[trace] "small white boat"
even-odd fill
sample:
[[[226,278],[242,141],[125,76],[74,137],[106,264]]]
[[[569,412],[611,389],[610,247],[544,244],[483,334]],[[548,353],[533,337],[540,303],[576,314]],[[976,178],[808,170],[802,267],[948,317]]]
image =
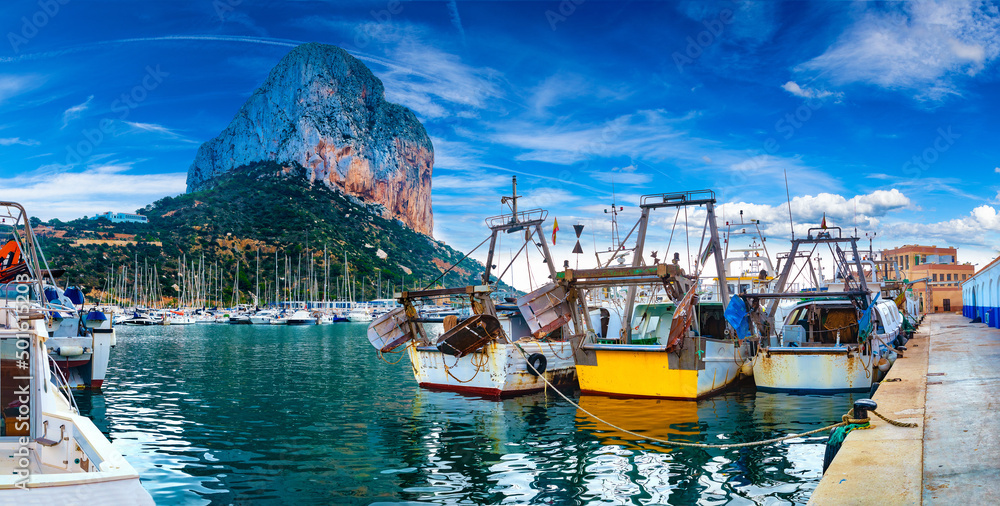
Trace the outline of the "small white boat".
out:
[[[351,322],[370,322],[374,320],[371,308],[364,305],[357,305],[348,312],[346,318]]]
[[[156,325],[160,323],[149,316],[138,312],[134,312],[132,317],[126,319],[121,322],[123,326],[124,325],[147,326]]]
[[[192,325],[198,322],[196,319],[190,316],[188,316],[180,312],[176,312],[170,311],[164,318],[164,325]]]
[[[305,310],[297,310],[287,320],[287,325],[316,325],[318,322],[318,318]]]
[[[277,311],[273,310],[262,310],[250,316],[250,322],[253,324],[263,325],[270,324],[278,315]]]
[[[235,324],[240,325],[247,324],[251,324],[250,316],[246,314],[234,314],[229,317],[228,322],[230,324]]]

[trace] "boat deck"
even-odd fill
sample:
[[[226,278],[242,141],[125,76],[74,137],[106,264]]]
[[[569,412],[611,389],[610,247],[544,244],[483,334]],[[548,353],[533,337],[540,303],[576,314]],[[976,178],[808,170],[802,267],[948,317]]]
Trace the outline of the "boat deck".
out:
[[[19,444],[15,442],[6,442],[0,442],[0,475],[7,476],[17,474],[21,469],[19,464],[20,456],[15,453],[19,448]],[[29,455],[29,469],[31,475],[48,474],[61,474],[68,473],[68,471],[41,465],[35,452],[31,451]]]
[[[970,324],[968,318],[953,314],[933,314],[927,316],[908,348],[904,358],[897,361],[886,378],[900,381],[883,382],[874,397],[880,413],[896,420],[919,423],[918,428],[898,428],[872,416],[874,429],[855,431],[851,433],[810,499],[810,504],[1000,504],[1000,439],[1000,415],[995,406],[1000,393],[1000,331],[981,324]]]

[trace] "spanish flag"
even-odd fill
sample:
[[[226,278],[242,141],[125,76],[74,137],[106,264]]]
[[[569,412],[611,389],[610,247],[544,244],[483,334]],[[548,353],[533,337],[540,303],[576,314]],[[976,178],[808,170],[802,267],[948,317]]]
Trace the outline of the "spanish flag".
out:
[[[559,229],[558,222],[556,218],[554,218],[552,233],[552,242],[554,246],[556,243],[556,233]]]
[[[822,229],[827,229],[827,225],[826,221],[825,212],[824,212],[820,227],[821,226]]]

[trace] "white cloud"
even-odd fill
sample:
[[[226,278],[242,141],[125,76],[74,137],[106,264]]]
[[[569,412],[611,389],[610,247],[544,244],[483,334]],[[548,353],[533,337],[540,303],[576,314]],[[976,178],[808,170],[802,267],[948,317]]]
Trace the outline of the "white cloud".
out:
[[[62,128],[65,128],[72,121],[80,117],[89,107],[91,102],[94,98],[94,95],[90,95],[84,102],[70,107],[63,112],[63,123]]]
[[[24,140],[19,137],[15,137],[11,138],[0,138],[0,146],[20,145],[29,146],[33,146],[40,145],[38,141],[27,139],[29,140]]]
[[[169,128],[159,124],[124,121],[123,122],[129,126],[132,132],[147,132],[161,135],[168,138],[186,143],[192,143],[197,144],[201,142],[186,138],[186,137],[181,134]]]
[[[46,220],[53,218],[68,220],[111,210],[130,212],[143,207],[160,198],[184,193],[186,189],[186,172],[155,174],[136,174],[128,164],[107,164],[89,167],[83,171],[68,172],[61,166],[45,166],[30,174],[0,180],[0,187],[4,187],[4,198],[24,204],[30,215]]]
[[[860,18],[843,33],[838,40],[821,55],[798,66],[796,70],[805,74],[821,75],[835,84],[864,83],[909,93],[922,100],[940,100],[947,96],[961,93],[960,83],[964,77],[977,75],[1000,55],[1000,13],[995,6],[972,0],[944,0],[938,1],[904,2],[887,6],[873,3],[864,5]]]
[[[41,84],[41,80],[35,76],[26,76],[0,75],[0,103],[23,92]]]
[[[807,87],[803,87],[793,81],[787,81],[782,87],[783,89],[796,96],[803,98],[825,98],[833,96],[842,99],[843,93],[835,93],[825,90],[820,90]]]
[[[841,226],[846,233],[852,233],[855,226],[870,228],[878,227],[880,219],[895,211],[906,209],[912,206],[911,200],[896,189],[877,191],[848,198],[838,194],[822,193],[816,195],[795,196],[791,201],[792,218],[796,225],[796,234],[804,234],[808,228],[818,226],[825,215],[828,226]],[[745,220],[759,219],[766,225],[769,234],[783,237],[789,235],[788,222],[788,204],[765,205],[742,202],[729,202],[720,207],[719,216],[725,215],[731,221],[742,212]]]
[[[930,223],[897,222],[885,223],[878,233],[890,240],[896,240],[899,244],[908,243],[955,246],[973,252],[972,256],[979,260],[986,258],[990,260],[995,257],[1000,249],[1000,214],[994,206],[984,204],[976,207],[966,215],[950,220]],[[966,253],[961,255],[968,260],[970,255]]]
[[[500,73],[492,69],[473,67],[462,62],[460,57],[423,42],[428,36],[422,28],[404,23],[381,23],[373,22],[351,26],[354,32],[364,35],[371,43],[362,51],[346,47],[351,55],[365,62],[383,82],[387,100],[407,106],[423,119],[448,117],[454,115],[475,115],[477,111],[486,107],[489,100],[503,96],[499,84],[502,80]],[[310,18],[312,22],[326,23],[335,29],[342,30],[346,27],[341,21]],[[379,50],[383,55],[375,54]]]
[[[610,184],[639,185],[645,185],[652,181],[653,177],[649,174],[636,171],[637,167],[633,164],[625,167],[616,167],[609,170],[591,171],[589,173],[593,179]]]
[[[996,171],[994,172],[1000,174],[1000,167],[995,167],[994,171]]]
[[[134,129],[151,132],[160,133],[168,135],[177,135],[173,131],[168,128],[158,124],[123,121]]]

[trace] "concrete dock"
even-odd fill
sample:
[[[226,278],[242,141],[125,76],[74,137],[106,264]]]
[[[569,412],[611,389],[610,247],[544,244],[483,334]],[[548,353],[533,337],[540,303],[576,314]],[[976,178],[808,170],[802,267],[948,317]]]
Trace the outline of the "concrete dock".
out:
[[[970,324],[968,318],[952,314],[933,314],[927,316],[911,341],[903,358],[898,359],[874,397],[880,413],[895,420],[919,423],[917,428],[895,427],[872,415],[873,429],[852,431],[810,499],[809,504],[1000,504],[1000,392],[1000,331],[981,324]]]

